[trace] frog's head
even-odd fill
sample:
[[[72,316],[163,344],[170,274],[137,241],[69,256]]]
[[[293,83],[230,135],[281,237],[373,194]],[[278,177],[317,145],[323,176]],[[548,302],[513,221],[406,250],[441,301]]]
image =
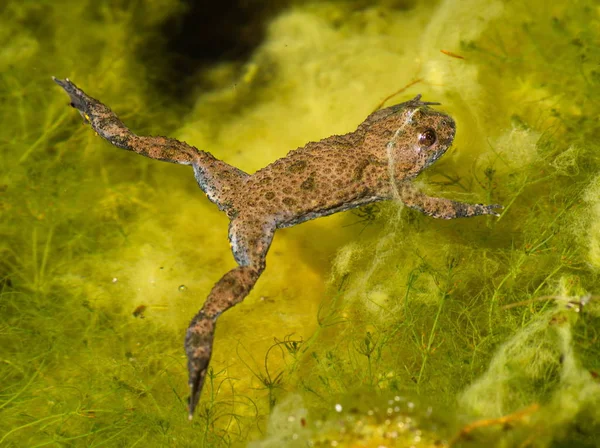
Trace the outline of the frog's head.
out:
[[[452,144],[455,133],[455,122],[450,116],[429,107],[440,103],[420,102],[421,95],[417,95],[413,100],[377,111],[370,115],[361,126],[365,131],[365,143],[372,147],[376,147],[381,156],[386,157],[396,179],[400,180],[413,178],[441,157]]]

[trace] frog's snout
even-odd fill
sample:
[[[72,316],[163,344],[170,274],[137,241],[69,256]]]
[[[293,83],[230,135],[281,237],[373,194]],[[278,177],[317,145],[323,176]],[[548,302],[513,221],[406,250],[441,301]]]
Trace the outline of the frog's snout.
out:
[[[442,144],[448,148],[452,143],[456,132],[456,125],[454,120],[448,115],[444,115],[442,119],[439,123],[439,127],[438,132],[440,135]]]

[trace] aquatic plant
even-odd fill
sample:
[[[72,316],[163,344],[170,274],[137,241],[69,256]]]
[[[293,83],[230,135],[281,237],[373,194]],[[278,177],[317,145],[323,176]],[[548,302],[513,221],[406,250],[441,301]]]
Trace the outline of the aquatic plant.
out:
[[[419,413],[418,429],[431,440],[462,446],[594,446],[599,423],[598,268],[600,264],[599,89],[598,8],[592,3],[505,2],[489,0],[426,2],[296,2],[270,22],[265,40],[245,63],[220,63],[202,73],[210,90],[194,93],[193,109],[154,88],[155,67],[145,65],[136,49],[148,42],[165,16],[182,13],[180,2],[5,1],[0,8],[0,118],[0,214],[0,446],[111,445],[229,446],[285,440],[353,442],[347,418],[380,408],[368,425],[375,432],[385,427],[388,400],[407,396]],[[206,397],[193,424],[186,422],[186,382],[180,335],[216,278],[234,263],[227,249],[224,219],[201,196],[185,168],[148,162],[107,146],[80,124],[49,76],[70,77],[90,87],[139,133],[173,135],[250,172],[311,140],[350,130],[386,97],[418,79],[398,100],[422,93],[427,100],[439,100],[458,123],[454,147],[422,181],[431,190],[454,199],[504,204],[501,220],[439,222],[392,204],[359,216],[348,213],[284,231],[273,241],[267,272],[246,302],[221,321]],[[345,435],[340,435],[339,416],[344,414]],[[409,415],[404,407],[395,416],[399,421]],[[346,415],[358,401],[365,405]]]

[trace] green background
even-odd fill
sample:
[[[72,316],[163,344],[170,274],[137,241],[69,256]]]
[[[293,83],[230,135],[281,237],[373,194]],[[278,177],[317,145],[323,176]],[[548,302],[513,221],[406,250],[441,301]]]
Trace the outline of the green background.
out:
[[[214,18],[213,35],[204,32],[215,11],[206,6],[176,52],[166,36],[189,18],[191,6],[175,0],[107,0],[7,1],[0,11],[0,446],[175,446],[325,446],[483,446],[600,447],[599,281],[600,255],[600,8],[592,1],[563,2],[479,0],[422,1],[239,2],[242,15],[254,11],[251,24],[241,28],[234,20]],[[194,421],[186,421],[187,377],[183,345],[184,330],[217,279],[235,265],[227,245],[227,219],[201,194],[189,168],[151,161],[108,145],[87,128],[50,77],[68,78],[108,105],[139,135],[168,135],[185,141],[251,173],[309,141],[351,131],[388,96],[417,81],[385,104],[392,105],[422,93],[425,101],[439,101],[458,124],[454,147],[416,181],[428,193],[467,202],[503,204],[503,216],[439,221],[391,202],[329,217],[278,232],[267,260],[267,269],[246,301],[220,317],[210,375]],[[210,58],[207,51],[224,40],[241,43],[224,56]],[[201,53],[184,56],[185,39]]]

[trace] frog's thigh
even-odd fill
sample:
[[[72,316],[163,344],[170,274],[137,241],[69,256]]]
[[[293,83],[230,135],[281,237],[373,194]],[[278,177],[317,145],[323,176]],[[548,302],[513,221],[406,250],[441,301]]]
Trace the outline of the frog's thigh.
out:
[[[236,262],[241,266],[247,266],[264,267],[265,259],[267,253],[274,235],[275,227],[275,222],[264,220],[259,220],[253,217],[238,216],[231,221],[229,228],[229,235],[230,245]]]

